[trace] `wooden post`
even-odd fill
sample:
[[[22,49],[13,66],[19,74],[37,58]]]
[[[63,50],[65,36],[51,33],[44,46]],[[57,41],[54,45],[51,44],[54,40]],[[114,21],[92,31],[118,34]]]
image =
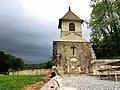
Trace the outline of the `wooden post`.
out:
[[[108,80],[110,76],[109,73],[109,68],[108,70]]]
[[[111,68],[111,64],[108,69],[108,80],[110,77],[110,73],[109,75]]]
[[[115,73],[115,81],[118,81],[117,74],[116,70]]]
[[[99,79],[101,79],[100,74],[100,70],[99,73]]]

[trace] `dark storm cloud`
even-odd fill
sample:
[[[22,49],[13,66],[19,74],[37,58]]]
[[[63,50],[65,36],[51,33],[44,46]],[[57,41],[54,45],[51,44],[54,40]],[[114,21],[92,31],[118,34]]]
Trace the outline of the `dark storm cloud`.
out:
[[[1,50],[3,50],[14,55],[16,55],[20,57],[24,58],[26,63],[38,63],[43,61],[44,60],[49,60],[51,56],[52,52],[52,42],[56,37],[56,39],[58,38],[57,24],[54,22],[46,21],[42,20],[39,18],[33,17],[27,14],[24,11],[20,6],[19,2],[21,1],[19,0],[0,0],[0,46]]]

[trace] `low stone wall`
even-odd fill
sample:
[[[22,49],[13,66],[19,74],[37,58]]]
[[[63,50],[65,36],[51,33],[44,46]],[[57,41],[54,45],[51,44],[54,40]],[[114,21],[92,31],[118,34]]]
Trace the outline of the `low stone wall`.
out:
[[[10,72],[9,75],[37,75],[46,74],[50,74],[50,71],[52,70],[48,69],[32,69],[34,70],[30,69],[32,70],[24,70],[20,71]]]

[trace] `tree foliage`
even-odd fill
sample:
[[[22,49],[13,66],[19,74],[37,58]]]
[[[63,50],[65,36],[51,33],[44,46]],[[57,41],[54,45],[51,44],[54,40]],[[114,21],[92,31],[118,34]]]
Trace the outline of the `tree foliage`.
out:
[[[19,58],[16,57],[11,55],[12,54],[6,54],[2,51],[0,51],[0,72],[8,72],[9,69],[16,70],[23,69],[24,67],[24,63],[23,59]]]
[[[91,30],[91,40],[93,43],[93,48],[96,54],[97,58],[119,58],[120,56],[120,1],[118,0],[92,0],[92,4],[91,6],[93,10],[92,11],[89,23],[89,26]]]

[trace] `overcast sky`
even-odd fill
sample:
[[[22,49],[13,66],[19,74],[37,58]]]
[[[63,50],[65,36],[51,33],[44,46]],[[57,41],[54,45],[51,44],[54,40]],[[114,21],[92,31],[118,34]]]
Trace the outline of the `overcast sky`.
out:
[[[68,0],[0,0],[0,49],[17,56],[22,57],[25,61],[25,63],[39,63],[47,61],[45,60],[50,60],[50,58],[52,55],[52,41],[54,40],[58,40],[59,38],[58,22],[59,18],[60,18],[68,11],[68,7],[69,5]],[[81,18],[88,21],[91,10],[89,6],[90,0],[71,0],[71,10],[77,15]],[[87,28],[85,24],[83,26],[83,38],[87,40],[89,40],[89,34],[90,30],[88,29]]]

